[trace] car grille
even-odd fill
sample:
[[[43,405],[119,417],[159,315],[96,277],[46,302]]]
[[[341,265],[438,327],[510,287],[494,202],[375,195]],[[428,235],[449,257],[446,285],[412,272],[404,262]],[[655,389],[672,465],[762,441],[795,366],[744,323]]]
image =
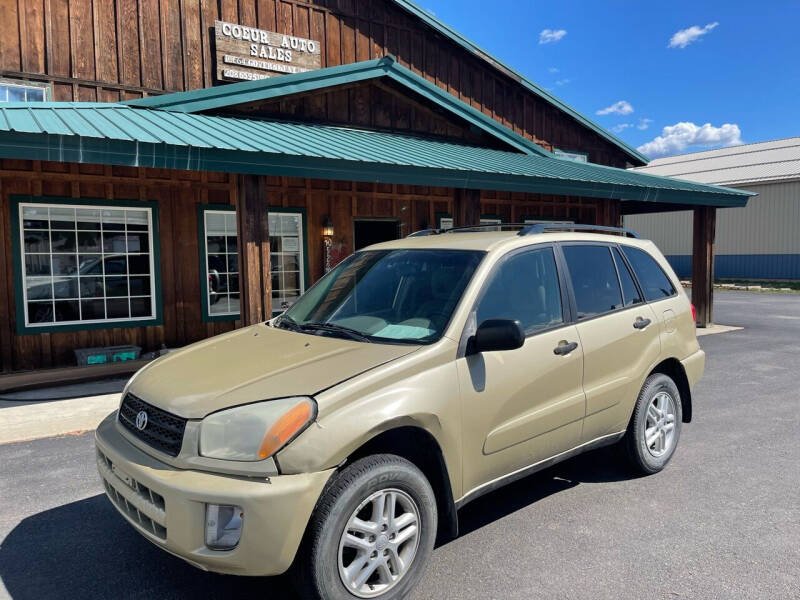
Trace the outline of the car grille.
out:
[[[119,412],[119,422],[136,437],[154,448],[172,456],[177,456],[180,452],[187,420],[168,413],[145,402],[132,394],[128,393],[123,400]],[[136,425],[137,415],[143,411],[147,414],[146,426],[140,430]]]
[[[97,464],[107,495],[118,510],[127,516],[135,524],[145,531],[163,540],[167,540],[167,530],[165,526],[166,505],[165,500],[162,496],[135,479],[118,471],[111,460],[105,454],[97,450]]]

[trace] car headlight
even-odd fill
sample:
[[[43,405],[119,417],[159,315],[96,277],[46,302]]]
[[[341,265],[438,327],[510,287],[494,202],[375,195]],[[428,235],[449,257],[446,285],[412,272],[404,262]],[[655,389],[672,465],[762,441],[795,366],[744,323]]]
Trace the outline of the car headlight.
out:
[[[265,459],[273,455],[306,428],[316,416],[316,402],[308,397],[290,397],[240,406],[214,413],[203,419],[200,434],[200,454],[205,457],[229,460],[248,461],[256,461]]]

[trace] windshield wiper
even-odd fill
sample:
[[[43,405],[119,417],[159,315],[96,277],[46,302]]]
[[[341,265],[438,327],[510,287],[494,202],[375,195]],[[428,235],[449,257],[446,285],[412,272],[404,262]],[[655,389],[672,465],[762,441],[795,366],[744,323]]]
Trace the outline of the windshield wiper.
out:
[[[372,343],[372,340],[366,335],[357,330],[351,328],[328,322],[310,322],[297,326],[302,330],[318,330],[344,334],[355,340]]]

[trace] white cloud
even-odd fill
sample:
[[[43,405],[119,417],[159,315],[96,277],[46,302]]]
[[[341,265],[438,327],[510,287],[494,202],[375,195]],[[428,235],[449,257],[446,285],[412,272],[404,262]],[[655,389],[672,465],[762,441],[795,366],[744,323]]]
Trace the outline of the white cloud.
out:
[[[718,26],[718,22],[713,22],[701,27],[694,25],[688,28],[677,31],[671,38],[667,47],[674,48],[683,48],[696,41],[711,31]]]
[[[634,110],[631,104],[624,100],[621,100],[603,109],[596,111],[596,115],[606,115],[611,114],[626,115],[631,114]]]
[[[550,67],[548,70],[549,73],[554,73],[552,74],[559,73],[560,71],[558,68],[554,67]]]
[[[540,32],[539,37],[539,44],[545,44],[557,42],[561,40],[567,33],[567,31],[562,29],[557,30],[549,29],[545,29]]]
[[[611,127],[611,131],[615,133],[620,133],[625,130],[634,126],[630,123],[622,123]]]
[[[690,147],[724,147],[742,144],[740,127],[736,124],[724,124],[719,127],[714,127],[709,123],[699,126],[691,122],[679,122],[674,125],[664,127],[661,134],[652,140],[638,147],[639,151],[651,158],[655,158],[680,153]]]
[[[558,86],[562,86],[567,84],[571,82],[571,79],[567,78],[562,78],[557,80],[556,79],[555,84]]]
[[[653,120],[648,118],[641,118],[636,126],[636,128],[640,130],[644,130],[648,129]]]

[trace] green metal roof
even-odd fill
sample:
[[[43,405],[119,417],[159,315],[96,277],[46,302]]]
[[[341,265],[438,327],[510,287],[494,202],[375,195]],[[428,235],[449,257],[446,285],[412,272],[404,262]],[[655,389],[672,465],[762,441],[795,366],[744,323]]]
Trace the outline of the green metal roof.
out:
[[[635,160],[645,164],[649,162],[648,158],[597,124],[528,79],[518,72],[501,61],[449,26],[438,19],[432,14],[409,0],[392,0],[395,4],[424,22],[436,31],[468,51],[489,63],[505,75],[518,82],[527,89],[572,117],[586,127],[618,147]]]
[[[140,107],[157,108],[173,111],[196,113],[287,96],[360,81],[385,77],[396,82],[513,148],[527,154],[550,155],[545,149],[501,124],[398,63],[394,57],[388,56],[382,58],[260,80],[248,81],[220,86],[156,96],[122,102],[127,105]]]
[[[24,159],[178,169],[296,176],[301,177],[501,190],[645,201],[720,206],[744,206],[751,193],[598,165],[450,143],[432,139],[348,128],[280,121],[224,117],[150,109],[107,103],[19,103],[0,105],[0,157]]]

